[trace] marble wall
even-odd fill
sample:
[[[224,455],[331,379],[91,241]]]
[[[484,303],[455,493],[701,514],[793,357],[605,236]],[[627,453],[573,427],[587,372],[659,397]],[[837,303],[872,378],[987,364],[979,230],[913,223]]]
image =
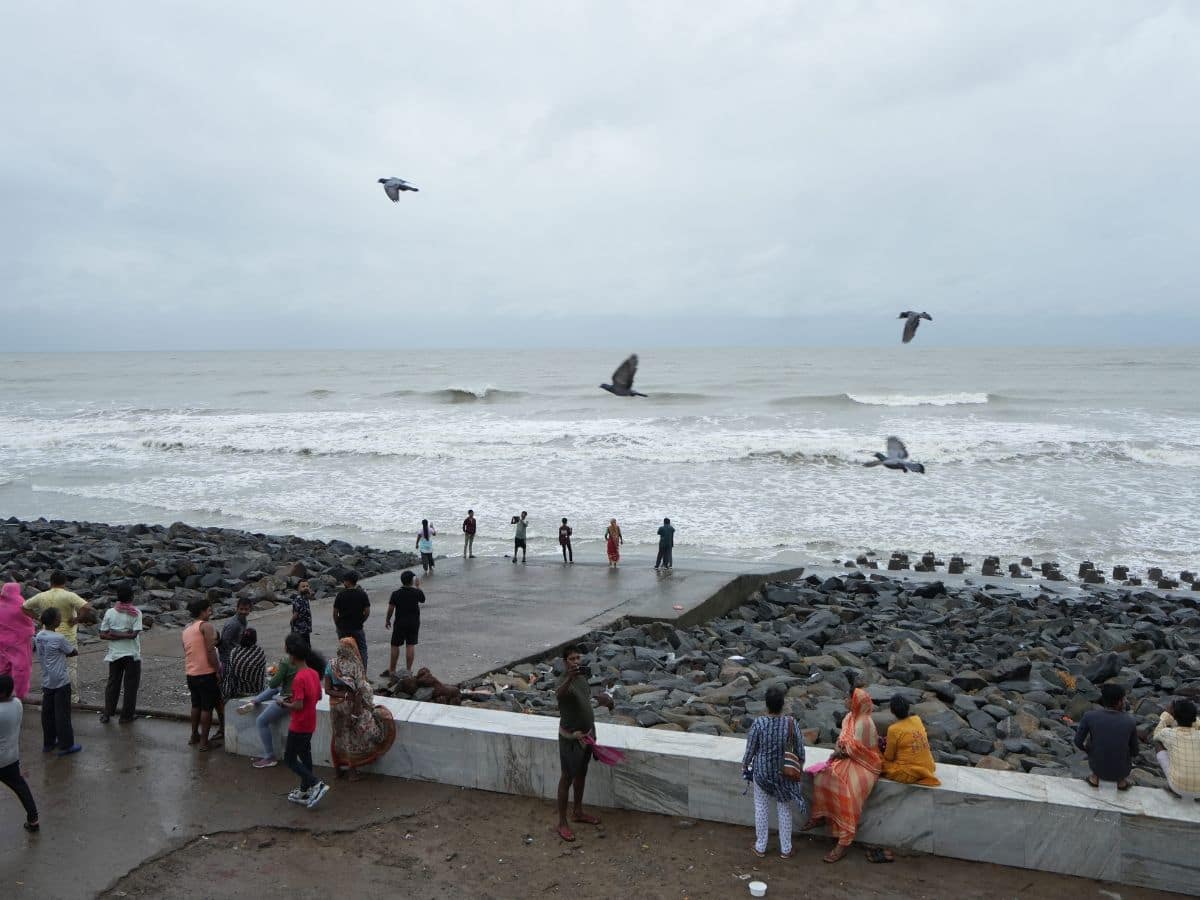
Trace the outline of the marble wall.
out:
[[[1200,895],[1200,803],[1187,804],[1160,790],[1137,788],[1119,794],[1111,784],[1097,790],[1077,780],[948,766],[938,769],[943,785],[937,789],[880,780],[868,802],[857,840],[938,855],[1055,872]],[[390,753],[364,771],[511,794],[553,798],[558,780],[557,720],[545,717],[380,698],[392,710],[399,732]],[[584,801],[590,804],[752,826],[753,808],[740,775],[743,740],[598,723],[599,742],[626,751],[626,762],[612,768],[592,763]],[[230,701],[226,750],[253,757],[262,753],[253,715],[238,715]],[[317,766],[329,765],[329,725],[327,701],[321,701],[312,752]],[[827,758],[828,750],[808,748],[808,763]],[[276,746],[281,752],[284,734],[281,727]]]

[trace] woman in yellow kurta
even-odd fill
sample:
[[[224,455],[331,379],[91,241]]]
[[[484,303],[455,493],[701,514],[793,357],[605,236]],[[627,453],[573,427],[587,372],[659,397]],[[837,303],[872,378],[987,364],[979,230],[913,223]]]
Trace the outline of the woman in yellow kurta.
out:
[[[902,696],[897,694],[892,697],[889,707],[898,720],[888,728],[883,759],[883,777],[900,782],[934,786],[940,785],[940,781],[934,776],[935,766],[925,728],[919,716],[910,715],[909,702]]]

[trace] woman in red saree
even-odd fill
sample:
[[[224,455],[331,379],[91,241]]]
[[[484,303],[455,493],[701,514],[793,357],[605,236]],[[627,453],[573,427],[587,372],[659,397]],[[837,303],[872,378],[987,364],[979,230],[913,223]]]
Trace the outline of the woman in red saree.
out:
[[[878,732],[871,717],[873,702],[865,690],[855,688],[847,702],[849,712],[844,718],[836,749],[826,769],[814,776],[814,783],[812,816],[805,831],[828,821],[832,834],[838,838],[838,844],[823,859],[830,864],[842,858],[854,838],[864,805],[881,773],[882,759],[878,749]]]
[[[616,519],[612,518],[605,532],[606,547],[609,563],[611,567],[616,567],[620,558],[620,546],[623,542],[623,537]]]

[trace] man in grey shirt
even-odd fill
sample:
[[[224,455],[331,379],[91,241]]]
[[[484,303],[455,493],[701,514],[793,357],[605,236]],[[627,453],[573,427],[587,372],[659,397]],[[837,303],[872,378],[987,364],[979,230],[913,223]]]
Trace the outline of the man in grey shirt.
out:
[[[0,674],[0,781],[14,792],[24,807],[27,819],[24,827],[27,831],[36,832],[39,828],[38,811],[29,787],[20,772],[19,743],[23,711],[21,701],[13,695],[14,686],[12,676]]]
[[[528,524],[526,511],[522,511],[519,517],[513,517],[512,522],[514,529],[514,547],[512,561],[515,565],[517,561],[517,550],[520,549],[522,556],[522,563],[526,563],[527,545],[526,541]]]

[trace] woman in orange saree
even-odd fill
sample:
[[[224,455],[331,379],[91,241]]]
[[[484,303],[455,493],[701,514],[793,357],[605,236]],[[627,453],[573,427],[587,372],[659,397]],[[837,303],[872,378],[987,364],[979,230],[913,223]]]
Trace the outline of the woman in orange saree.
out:
[[[864,805],[881,773],[882,759],[878,749],[878,732],[871,717],[873,702],[865,690],[855,688],[847,702],[849,712],[844,718],[835,751],[826,769],[814,776],[814,799],[811,818],[805,831],[828,821],[832,834],[838,838],[838,844],[823,859],[830,864],[842,858],[854,838]]]

